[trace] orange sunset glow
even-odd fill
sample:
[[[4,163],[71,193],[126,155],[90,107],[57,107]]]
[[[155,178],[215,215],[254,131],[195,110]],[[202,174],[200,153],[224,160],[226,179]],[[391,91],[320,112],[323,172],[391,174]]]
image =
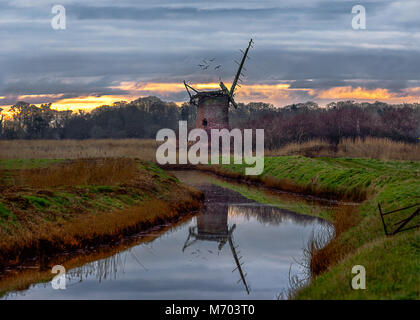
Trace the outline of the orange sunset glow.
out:
[[[296,94],[303,93],[308,97],[305,101],[311,100],[317,102],[326,103],[337,100],[346,100],[365,101],[369,102],[380,101],[391,103],[410,103],[420,101],[420,88],[416,87],[404,89],[401,94],[392,93],[387,89],[378,88],[374,89],[367,89],[359,86],[354,88],[350,86],[336,87],[324,90],[320,90],[308,88],[292,88],[289,83],[279,83],[277,84],[246,84],[241,86],[237,92],[236,96],[239,102],[247,103],[252,102],[265,102],[274,104],[276,106],[281,106],[292,103],[297,103],[302,102]],[[124,95],[99,95],[83,96],[71,98],[62,98],[64,94],[38,95],[20,95],[16,101],[24,101],[31,102],[32,99],[41,99],[47,102],[52,102],[55,110],[71,110],[76,111],[80,109],[88,111],[103,105],[111,105],[116,102],[121,101],[131,101],[141,97],[155,95],[167,101],[174,101],[170,98],[170,94],[186,92],[183,83],[154,83],[122,82],[118,85],[109,88],[123,90],[128,93]],[[219,83],[213,82],[208,83],[196,83],[190,85],[199,90],[216,90],[220,88]],[[6,114],[8,109],[11,105],[2,105],[1,101],[7,97],[0,96],[0,105]],[[188,99],[173,102],[180,105]],[[229,88],[232,83],[225,83]],[[38,102],[33,104],[40,105]]]

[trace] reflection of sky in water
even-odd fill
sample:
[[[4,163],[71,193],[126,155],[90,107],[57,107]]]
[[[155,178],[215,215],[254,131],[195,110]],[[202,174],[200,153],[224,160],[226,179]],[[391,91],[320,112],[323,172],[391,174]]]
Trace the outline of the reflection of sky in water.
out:
[[[194,217],[190,222],[164,234],[151,243],[138,245],[109,258],[91,263],[68,271],[67,290],[53,290],[50,283],[34,285],[28,290],[21,293],[9,295],[9,299],[17,298],[24,299],[249,299],[274,299],[283,289],[287,289],[289,282],[289,269],[292,263],[292,275],[301,272],[300,267],[295,261],[301,260],[302,252],[312,233],[326,226],[320,219],[288,213],[275,208],[248,203],[226,206],[225,215],[229,210],[228,227],[236,225],[233,235],[234,244],[242,257],[242,268],[251,291],[248,296],[238,270],[232,271],[236,267],[230,246],[227,242],[218,252],[218,242],[198,240],[182,251],[191,227],[196,227],[198,218]]]

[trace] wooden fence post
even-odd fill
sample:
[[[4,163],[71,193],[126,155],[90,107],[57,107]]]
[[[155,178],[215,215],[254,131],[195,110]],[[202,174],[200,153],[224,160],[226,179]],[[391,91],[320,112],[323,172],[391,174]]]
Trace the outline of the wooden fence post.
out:
[[[380,216],[382,221],[385,234],[386,235],[388,236],[388,234],[385,222],[383,216],[382,210],[380,205],[378,202],[379,213],[380,211]]]

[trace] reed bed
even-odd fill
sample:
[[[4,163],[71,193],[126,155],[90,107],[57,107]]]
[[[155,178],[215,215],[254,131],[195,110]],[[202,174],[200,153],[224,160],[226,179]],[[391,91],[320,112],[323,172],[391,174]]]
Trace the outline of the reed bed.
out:
[[[117,158],[122,157],[137,158],[148,161],[156,162],[156,149],[163,142],[158,142],[152,139],[93,139],[89,140],[0,140],[0,159],[70,159],[93,158]],[[273,150],[265,149],[265,156],[303,155],[309,157],[337,157],[370,158],[386,160],[420,160],[420,143],[412,143],[398,142],[384,138],[368,137],[364,139],[342,139],[338,145],[331,144],[324,140],[313,140],[302,143],[290,143],[278,149]]]
[[[360,217],[356,207],[342,207],[337,209],[336,210],[333,219],[334,232],[332,233],[325,231],[317,235],[312,237],[304,251],[310,273],[310,277],[311,279],[327,271],[329,267],[334,265],[349,252],[347,249],[338,239],[341,234],[347,230],[357,225]]]
[[[385,160],[403,160],[420,161],[420,143],[411,143],[399,142],[384,138],[368,137],[364,139],[342,139],[338,145],[333,145],[324,140],[313,140],[302,143],[290,143],[278,149],[272,150],[265,150],[265,156],[302,155],[309,157],[340,157],[363,158],[369,158]]]
[[[119,183],[130,182],[138,175],[138,165],[134,159],[126,158],[109,158],[107,159],[97,159],[89,161],[83,159],[61,162],[46,168],[42,168],[18,170],[14,180],[14,186],[28,186],[38,188],[62,186],[93,185],[115,185]]]
[[[155,161],[155,157],[156,149],[160,142],[150,139],[100,139],[96,140],[0,140],[0,159],[70,159],[93,158],[118,158],[122,157],[137,158],[148,161]]]

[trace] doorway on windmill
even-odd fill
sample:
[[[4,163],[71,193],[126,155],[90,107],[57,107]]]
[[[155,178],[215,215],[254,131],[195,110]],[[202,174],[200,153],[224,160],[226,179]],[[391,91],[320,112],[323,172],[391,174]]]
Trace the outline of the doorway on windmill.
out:
[[[207,125],[207,119],[204,118],[202,121],[202,124],[205,128]]]

